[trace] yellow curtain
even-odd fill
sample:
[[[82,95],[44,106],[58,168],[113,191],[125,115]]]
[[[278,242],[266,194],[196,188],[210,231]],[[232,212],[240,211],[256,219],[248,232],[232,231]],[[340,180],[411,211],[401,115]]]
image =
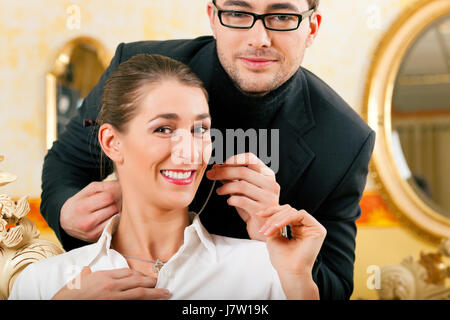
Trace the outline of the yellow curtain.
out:
[[[393,128],[398,132],[403,152],[409,167],[414,176],[415,181],[422,186],[422,190],[426,192],[429,191],[434,202],[444,210],[450,217],[450,117],[428,117],[424,118],[413,118],[395,119],[393,122]]]

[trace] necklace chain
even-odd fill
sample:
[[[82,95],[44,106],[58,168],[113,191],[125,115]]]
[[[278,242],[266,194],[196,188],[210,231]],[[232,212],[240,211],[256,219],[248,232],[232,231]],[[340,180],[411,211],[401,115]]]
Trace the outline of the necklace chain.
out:
[[[138,260],[149,263],[153,263],[153,269],[156,273],[160,273],[159,272],[164,265],[166,263],[159,259],[153,260],[146,259],[138,257],[130,256],[122,254],[122,256],[129,259],[133,259]]]
[[[154,260],[151,260],[138,257],[130,256],[122,254],[122,256],[126,257],[126,258],[139,260],[144,262],[153,263],[162,262],[162,261],[158,259]]]
[[[159,259],[153,260],[146,259],[138,257],[130,256],[122,254],[122,256],[129,259],[133,259],[145,262],[154,264],[152,269],[157,273],[159,273],[159,272],[164,265],[166,263]],[[197,215],[199,215],[203,210],[208,202],[208,201],[211,196],[212,192],[213,192],[216,181],[214,180],[206,201],[202,207]],[[110,249],[113,249],[112,245]]]
[[[155,273],[159,273],[159,272],[164,265],[166,263],[159,259],[153,260],[137,257],[121,254],[124,257],[129,259],[133,259],[149,263],[153,263],[154,264],[152,268],[153,269]],[[111,249],[114,249],[112,245],[111,244]]]

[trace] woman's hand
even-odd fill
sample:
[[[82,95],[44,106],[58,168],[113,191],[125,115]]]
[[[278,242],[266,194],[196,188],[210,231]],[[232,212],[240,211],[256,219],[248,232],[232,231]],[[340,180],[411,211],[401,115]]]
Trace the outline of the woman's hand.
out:
[[[267,238],[266,242],[272,264],[278,273],[287,297],[294,299],[304,298],[309,299],[318,298],[318,290],[312,279],[312,272],[313,266],[326,235],[326,230],[317,220],[304,210],[297,210],[288,205],[275,206],[258,213],[259,216],[268,217],[264,226],[260,229],[260,233],[264,234]],[[288,225],[291,226],[292,239],[288,239],[281,235],[280,229]]]
[[[145,275],[137,271],[126,268],[101,271],[91,272],[90,267],[84,267],[79,275],[56,293],[52,300],[142,300],[167,299],[170,294],[168,290],[161,288],[155,288],[156,283],[156,279]]]

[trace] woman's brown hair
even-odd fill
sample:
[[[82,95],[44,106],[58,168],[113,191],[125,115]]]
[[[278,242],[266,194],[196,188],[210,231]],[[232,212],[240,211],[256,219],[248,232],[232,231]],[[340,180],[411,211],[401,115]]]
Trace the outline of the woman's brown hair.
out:
[[[206,98],[208,101],[208,94],[202,82],[192,70],[186,65],[171,58],[155,54],[139,54],[122,63],[113,73],[106,83],[102,100],[102,107],[97,120],[97,126],[107,123],[111,124],[114,128],[120,132],[126,132],[127,124],[137,113],[138,107],[145,95],[152,87],[160,84],[164,81],[169,80],[177,81],[181,84],[192,87],[197,87],[203,90]],[[103,177],[103,152],[102,150],[100,162],[100,176]]]

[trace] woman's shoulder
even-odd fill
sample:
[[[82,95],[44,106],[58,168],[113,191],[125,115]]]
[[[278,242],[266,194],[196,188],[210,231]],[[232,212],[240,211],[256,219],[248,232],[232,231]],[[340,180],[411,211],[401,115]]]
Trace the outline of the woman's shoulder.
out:
[[[211,236],[216,243],[221,245],[230,246],[244,246],[265,247],[265,242],[256,240],[248,239],[234,238],[232,237],[219,235],[215,234],[211,234]]]
[[[251,259],[266,260],[267,262],[269,258],[266,243],[262,241],[247,239],[234,238],[230,237],[212,234],[212,238],[215,244],[217,253],[219,257],[223,256],[234,255],[245,256]]]
[[[86,245],[69,251],[61,254],[37,261],[29,265],[33,265],[33,269],[36,271],[43,271],[55,268],[60,268],[66,265],[83,265],[88,264],[96,245],[96,243]],[[29,267],[27,267],[24,271]]]
[[[30,264],[20,272],[14,283],[9,299],[19,300],[26,299],[49,299],[66,283],[74,278],[80,273],[83,266],[89,264],[90,254],[95,244],[90,244],[61,254],[37,261]]]
[[[285,297],[278,274],[271,262],[269,253],[265,242],[256,240],[235,238],[212,234],[212,238],[216,246],[218,262],[222,271],[229,270],[231,276],[238,276],[240,284],[249,283],[247,287],[252,288],[257,291],[259,295],[265,295],[265,299],[285,299]]]

